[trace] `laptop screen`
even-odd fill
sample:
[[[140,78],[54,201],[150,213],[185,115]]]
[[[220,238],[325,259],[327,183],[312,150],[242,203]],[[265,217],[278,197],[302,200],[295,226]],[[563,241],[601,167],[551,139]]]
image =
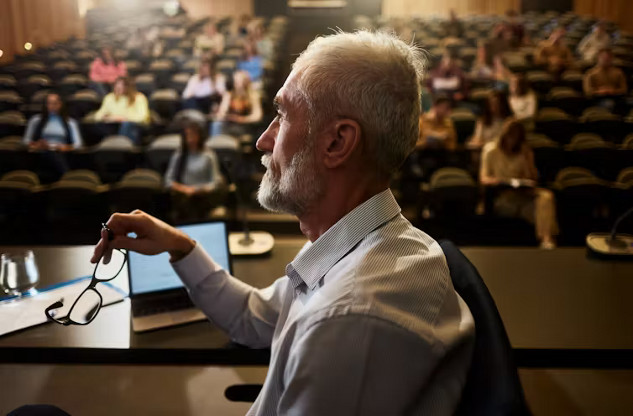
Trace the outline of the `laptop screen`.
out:
[[[131,294],[135,295],[181,288],[185,287],[169,263],[169,253],[164,253],[153,256],[148,256],[133,252],[129,252],[128,267]],[[230,264],[227,235],[226,224],[222,222],[212,222],[190,225],[176,227],[183,231],[203,247],[208,254],[223,268],[230,272]]]

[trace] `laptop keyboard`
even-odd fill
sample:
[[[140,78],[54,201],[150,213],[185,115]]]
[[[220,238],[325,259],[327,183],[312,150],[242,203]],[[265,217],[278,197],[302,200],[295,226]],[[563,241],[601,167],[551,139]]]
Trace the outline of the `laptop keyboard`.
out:
[[[195,307],[189,298],[175,300],[175,299],[167,301],[166,300],[156,301],[145,301],[139,304],[133,304],[132,308],[133,316],[144,316],[153,315],[191,308]]]

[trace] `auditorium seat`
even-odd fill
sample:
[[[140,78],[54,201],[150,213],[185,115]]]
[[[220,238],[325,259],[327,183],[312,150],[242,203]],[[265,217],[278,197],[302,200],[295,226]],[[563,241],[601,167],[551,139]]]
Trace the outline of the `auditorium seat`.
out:
[[[52,87],[52,81],[48,76],[40,74],[30,76],[24,80],[18,83],[17,88],[18,92],[23,98],[27,100],[31,98],[36,92],[44,89],[48,89]]]
[[[452,111],[452,113],[450,117],[453,122],[457,136],[457,140],[459,144],[463,144],[473,135],[475,128],[476,120],[476,116],[469,109],[463,108],[457,108]]]
[[[596,134],[590,133],[579,133],[572,138],[570,143],[566,148],[569,154],[568,165],[573,166],[583,167],[589,170],[598,177],[604,179],[613,180],[619,171],[619,167],[615,162],[617,158],[615,149],[611,144],[604,141],[602,137]]]
[[[120,182],[113,184],[107,193],[108,208],[110,213],[119,212],[131,212],[138,209],[160,218],[167,218],[169,213],[169,194],[160,181],[158,182],[148,180],[147,175],[144,179],[139,177],[124,177]]]
[[[71,74],[64,77],[60,82],[57,89],[64,99],[66,99],[79,91],[83,90],[88,88],[88,79],[84,75],[78,74]]]
[[[165,88],[167,87],[172,76],[176,71],[176,69],[172,61],[168,59],[159,59],[151,62],[149,67],[147,71],[155,76],[155,81],[157,88]]]
[[[60,180],[65,181],[76,181],[85,182],[97,186],[102,185],[101,179],[97,173],[93,171],[85,169],[78,169],[69,171],[63,174]]]
[[[189,73],[183,72],[179,72],[181,73],[173,74],[169,87],[177,91],[181,96],[187,85],[188,81],[191,76]]]
[[[85,89],[78,91],[72,95],[67,100],[69,115],[77,120],[83,119],[86,115],[99,109],[101,105],[101,99],[97,93],[90,89]]]
[[[40,185],[40,181],[38,175],[34,172],[27,170],[16,170],[3,174],[0,180],[1,181],[21,182],[32,187]]]
[[[124,136],[108,136],[93,149],[93,154],[94,166],[104,183],[112,183],[117,181],[127,172],[137,167],[140,162],[140,150],[134,146],[133,142],[128,138]]]
[[[11,111],[17,111],[20,109],[20,105],[24,102],[23,98],[15,91],[11,90],[4,90],[0,92],[0,113]]]
[[[437,170],[431,177],[429,184],[429,188],[428,199],[429,207],[434,217],[457,218],[471,217],[475,214],[475,210],[479,197],[479,189],[475,181],[469,173],[462,169],[449,167]]]
[[[582,114],[586,106],[586,101],[585,97],[573,89],[568,87],[554,87],[547,96],[548,106],[558,108],[573,116],[578,117]]]
[[[543,95],[547,95],[554,85],[553,79],[551,75],[545,72],[541,71],[529,71],[526,73],[526,77],[533,90],[538,94]]]
[[[181,101],[180,96],[176,90],[172,89],[161,89],[153,92],[149,99],[150,108],[158,113],[161,118],[167,120],[171,120],[181,108]]]
[[[36,75],[44,75],[46,72],[46,67],[44,63],[35,61],[25,62],[17,65],[14,73],[17,80],[18,84],[26,80],[30,77]]]
[[[626,127],[621,117],[617,115],[609,113],[592,113],[582,117],[581,121],[583,130],[601,135],[604,139],[613,143],[620,143],[626,134]]]
[[[172,135],[160,136],[153,141],[147,148],[145,152],[145,164],[151,169],[163,174],[166,172],[169,161],[174,151],[180,148],[181,142],[181,137],[178,133]]]
[[[17,86],[17,82],[14,76],[9,74],[0,74],[0,91],[13,91],[15,90]]]
[[[575,120],[561,109],[549,108],[545,108],[539,111],[535,119],[535,132],[543,134],[547,136],[551,139],[561,144],[566,144],[576,132],[577,128],[577,124]]]
[[[27,120],[23,114],[17,111],[7,111],[0,113],[0,137],[11,136],[23,136]]]
[[[150,73],[145,73],[137,76],[135,80],[137,90],[142,93],[147,97],[150,97],[151,95],[157,87],[156,79],[154,75]]]
[[[56,62],[48,72],[48,75],[52,81],[56,83],[60,83],[64,78],[72,74],[77,74],[81,71],[73,61],[60,61]]]
[[[556,173],[562,168],[565,162],[563,149],[554,141],[544,135],[536,134],[529,134],[527,138],[527,143],[533,151],[536,165],[539,175],[539,182],[545,185],[554,181]]]

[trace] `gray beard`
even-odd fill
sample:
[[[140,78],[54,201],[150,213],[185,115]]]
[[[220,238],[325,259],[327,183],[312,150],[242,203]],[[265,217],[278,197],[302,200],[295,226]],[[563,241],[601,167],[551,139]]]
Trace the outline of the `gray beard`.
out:
[[[316,171],[311,146],[307,146],[295,155],[288,168],[279,178],[275,178],[268,161],[265,165],[267,170],[259,186],[257,198],[261,206],[270,211],[290,214],[297,216],[303,215],[323,194],[323,185]]]

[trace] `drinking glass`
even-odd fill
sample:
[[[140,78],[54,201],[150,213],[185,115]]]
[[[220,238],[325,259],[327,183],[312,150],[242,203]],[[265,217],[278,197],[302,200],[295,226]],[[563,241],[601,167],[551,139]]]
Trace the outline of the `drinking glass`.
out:
[[[5,295],[12,296],[20,296],[32,289],[39,283],[39,274],[32,249],[17,253],[4,253],[1,255],[0,276],[0,292]]]

